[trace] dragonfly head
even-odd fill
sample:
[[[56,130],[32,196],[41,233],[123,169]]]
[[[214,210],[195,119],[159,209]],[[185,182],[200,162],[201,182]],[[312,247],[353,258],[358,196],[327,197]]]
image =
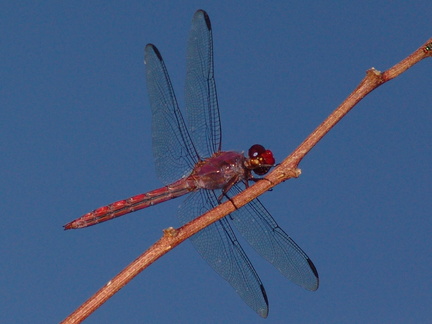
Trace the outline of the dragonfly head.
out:
[[[275,161],[273,154],[270,150],[266,150],[262,145],[255,144],[248,150],[249,159],[247,159],[246,166],[248,169],[253,170],[254,173],[258,175],[263,175],[267,173],[274,165]]]

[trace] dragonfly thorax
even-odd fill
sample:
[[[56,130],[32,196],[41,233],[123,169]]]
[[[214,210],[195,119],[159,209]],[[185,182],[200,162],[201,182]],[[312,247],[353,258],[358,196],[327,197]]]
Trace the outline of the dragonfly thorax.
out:
[[[197,164],[191,175],[195,182],[197,188],[213,190],[218,189],[223,189],[247,178],[248,171],[245,167],[245,161],[246,159],[242,153],[231,151],[225,152],[218,152],[211,157]]]

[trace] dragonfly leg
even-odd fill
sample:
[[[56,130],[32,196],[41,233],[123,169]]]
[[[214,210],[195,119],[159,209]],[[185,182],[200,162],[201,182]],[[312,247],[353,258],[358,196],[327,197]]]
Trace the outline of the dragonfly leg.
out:
[[[234,204],[230,198],[228,197],[226,193],[232,188],[234,184],[235,184],[239,181],[239,177],[237,175],[236,177],[232,177],[227,183],[223,189],[221,194],[218,198],[218,203],[221,203],[222,199],[224,196]]]
[[[225,193],[224,195],[224,193],[220,196],[224,196],[234,205],[235,209],[239,209],[238,208],[235,204],[233,200]]]

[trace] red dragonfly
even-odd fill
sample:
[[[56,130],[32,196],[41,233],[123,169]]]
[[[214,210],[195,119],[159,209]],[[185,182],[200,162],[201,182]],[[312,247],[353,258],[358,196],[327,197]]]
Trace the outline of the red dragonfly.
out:
[[[213,45],[210,19],[205,11],[199,9],[194,15],[188,43],[186,84],[185,93],[187,124],[183,118],[178,106],[168,73],[160,53],[154,45],[148,44],[145,49],[146,78],[152,113],[153,152],[158,176],[167,186],[101,207],[65,225],[64,229],[77,229],[97,224],[183,195],[190,194],[178,210],[179,217],[183,225],[242,190],[239,185],[243,183],[247,187],[249,181],[256,181],[252,174],[265,175],[275,163],[272,152],[257,144],[250,147],[247,158],[241,152],[229,151],[221,151],[221,128],[213,66]],[[283,231],[257,198],[251,202],[191,237],[191,241],[202,256],[217,273],[227,280],[244,301],[248,305],[262,317],[268,317],[268,300],[263,284],[235,235],[232,224],[258,253],[272,264],[285,276],[297,284],[311,291],[317,290],[319,282],[317,270],[311,260],[293,240]]]

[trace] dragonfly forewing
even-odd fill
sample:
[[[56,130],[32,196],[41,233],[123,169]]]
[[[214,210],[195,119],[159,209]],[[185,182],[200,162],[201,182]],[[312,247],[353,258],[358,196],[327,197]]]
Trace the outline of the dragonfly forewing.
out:
[[[194,15],[192,21],[192,25],[189,36],[187,54],[187,69],[185,87],[186,118],[189,130],[195,146],[201,158],[207,158],[211,156],[216,152],[221,150],[221,127],[214,73],[212,29],[209,17],[204,11],[198,10]]]

